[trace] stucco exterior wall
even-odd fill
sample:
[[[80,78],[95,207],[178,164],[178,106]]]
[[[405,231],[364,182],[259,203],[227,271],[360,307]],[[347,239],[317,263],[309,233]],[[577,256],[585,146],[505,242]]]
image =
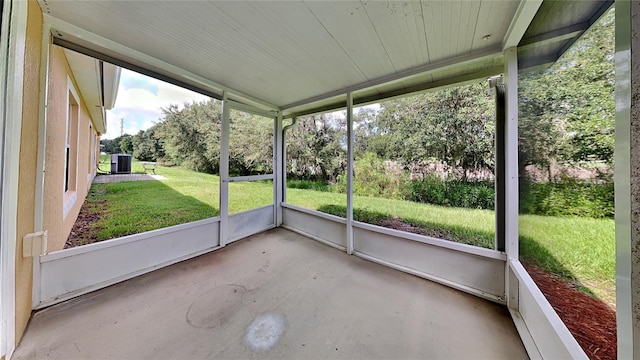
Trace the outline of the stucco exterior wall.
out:
[[[89,169],[89,160],[92,156],[90,145],[90,136],[95,135],[95,131],[89,132],[93,127],[89,114],[70,69],[63,49],[57,46],[51,46],[49,61],[49,75],[47,117],[44,193],[44,227],[48,232],[48,252],[60,250],[64,247],[66,241],[90,187],[92,178],[95,173],[93,160]],[[70,166],[76,169],[75,180],[75,191],[71,190],[65,194],[64,188],[66,159],[65,154],[69,89],[71,84],[78,96],[79,108],[78,128],[71,130],[72,138],[78,138],[70,143],[70,152],[77,152],[77,163]]]
[[[43,18],[39,5],[33,0],[28,3],[28,17],[26,38],[23,95],[23,114],[21,136],[19,171],[16,254],[16,339],[17,343],[22,335],[29,319],[31,312],[33,271],[32,258],[22,258],[22,240],[25,234],[34,232],[35,193],[38,140],[39,106],[39,95],[42,28]]]
[[[96,171],[97,152],[99,148],[97,135],[62,48],[50,44],[47,104],[44,192],[43,228],[48,231],[48,253],[62,249],[85,199]],[[35,0],[30,0],[28,6],[28,16],[26,40],[23,94],[23,101],[19,173],[17,234],[16,247],[16,342],[20,340],[30,317],[32,305],[33,271],[33,257],[23,257],[22,240],[25,235],[34,232],[35,198],[37,175],[38,128],[41,107],[39,101],[40,96],[43,18],[41,9]],[[76,169],[74,191],[65,192],[65,160],[67,131],[68,95],[71,86],[77,95],[78,125],[72,132],[77,141],[70,143],[70,151],[77,153],[77,162],[73,164]]]

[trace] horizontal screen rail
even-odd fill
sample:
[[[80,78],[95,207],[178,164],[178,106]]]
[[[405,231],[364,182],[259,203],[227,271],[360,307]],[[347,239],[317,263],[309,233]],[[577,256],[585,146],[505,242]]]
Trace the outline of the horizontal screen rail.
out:
[[[246,176],[230,177],[227,182],[243,182],[250,181],[269,180],[273,180],[274,178],[274,174],[272,173],[273,174],[258,175]]]

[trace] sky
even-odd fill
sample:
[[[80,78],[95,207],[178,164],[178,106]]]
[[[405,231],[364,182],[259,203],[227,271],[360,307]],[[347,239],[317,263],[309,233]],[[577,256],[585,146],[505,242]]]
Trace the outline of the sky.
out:
[[[171,104],[175,104],[182,108],[185,103],[198,102],[210,99],[208,97],[159,80],[124,69],[122,69],[116,102],[114,108],[107,111],[107,131],[103,138],[110,139],[120,136],[120,120],[124,118],[124,130],[126,134],[134,135],[141,130],[146,130],[159,120],[162,115],[161,109]]]

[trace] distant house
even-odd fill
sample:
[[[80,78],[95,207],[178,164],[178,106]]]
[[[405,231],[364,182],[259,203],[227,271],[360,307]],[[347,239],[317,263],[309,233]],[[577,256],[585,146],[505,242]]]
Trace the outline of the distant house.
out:
[[[44,228],[48,230],[48,252],[59,250],[63,248],[90,187],[98,166],[100,147],[100,136],[106,132],[106,110],[112,108],[115,102],[121,68],[54,45],[50,51],[47,99],[45,161],[48,166],[44,178]]]

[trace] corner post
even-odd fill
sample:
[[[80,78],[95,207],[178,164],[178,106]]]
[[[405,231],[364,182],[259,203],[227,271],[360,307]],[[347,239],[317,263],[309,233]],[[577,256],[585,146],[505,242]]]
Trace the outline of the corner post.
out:
[[[352,92],[347,92],[347,108],[346,112],[347,128],[347,210],[346,219],[347,241],[347,253],[351,255],[354,251],[353,228],[353,192],[354,170],[354,162],[353,149],[354,145],[353,122],[353,101]]]
[[[519,239],[518,220],[519,198],[518,161],[518,71],[517,48],[513,47],[505,50],[505,74],[505,103],[504,142],[504,179],[505,199],[504,218],[505,250],[507,257],[505,272],[505,292],[507,307],[518,310],[518,281],[510,269],[510,263],[519,260]]]
[[[489,79],[490,87],[493,90],[495,97],[495,176],[494,174],[495,183],[494,187],[495,191],[495,249],[505,253],[505,164],[505,106],[505,91],[501,76],[499,76]]]
[[[220,217],[219,238],[220,246],[222,247],[226,246],[228,230],[228,221],[229,213],[228,209],[229,197],[229,144],[230,122],[230,110],[226,91],[224,92],[222,102],[220,150],[220,180],[219,209]]]
[[[279,110],[275,119],[274,132],[274,160],[273,173],[275,174],[274,185],[274,206],[275,226],[278,227],[282,225],[282,203],[284,200],[284,170],[283,166],[285,162],[284,155],[284,138],[282,113]]]

